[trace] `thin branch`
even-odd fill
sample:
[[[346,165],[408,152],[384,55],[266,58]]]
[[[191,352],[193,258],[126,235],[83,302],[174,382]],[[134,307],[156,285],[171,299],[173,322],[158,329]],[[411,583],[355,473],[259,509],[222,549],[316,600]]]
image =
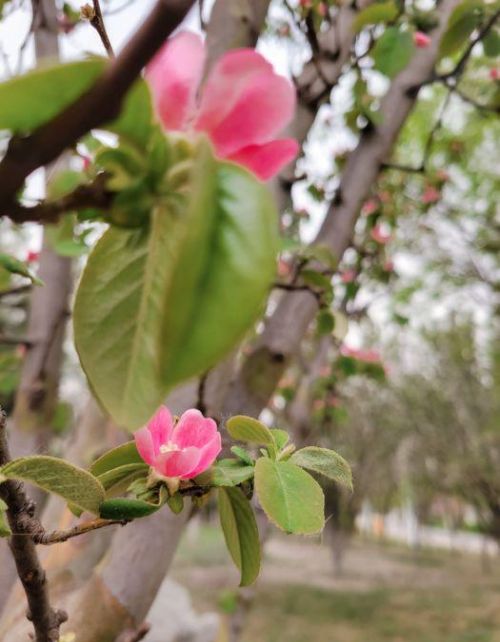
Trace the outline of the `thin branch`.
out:
[[[72,146],[84,135],[92,129],[111,121],[119,115],[124,98],[143,68],[161,47],[164,41],[182,21],[194,3],[194,0],[158,0],[143,24],[116,58],[112,62],[89,90],[50,121],[26,137],[15,136],[11,139],[5,156],[0,164],[0,215],[9,215],[9,211],[15,203],[15,196],[22,187],[26,178],[35,170],[54,161],[64,150]]]
[[[51,545],[65,542],[71,539],[90,532],[114,525],[126,525],[129,520],[109,520],[100,518],[80,523],[69,529],[63,530],[55,530],[51,532],[46,532],[40,524],[40,530],[30,534],[35,544],[44,545]]]
[[[90,25],[95,29],[100,38],[106,52],[110,58],[114,58],[114,51],[106,29],[101,9],[99,0],[93,0],[93,8],[89,5],[85,5],[82,8],[82,15],[89,20]]]
[[[29,607],[27,617],[33,624],[36,642],[53,642],[59,639],[59,633],[60,625],[67,620],[67,614],[63,611],[53,609],[50,605],[45,572],[40,564],[35,545],[31,538],[16,534],[22,530],[21,524],[33,518],[33,503],[28,500],[25,494],[23,485],[16,481],[8,480],[0,485],[0,496],[6,503],[8,507],[7,515],[10,527],[14,534],[10,537],[9,544],[16,566],[18,575],[24,587]],[[0,465],[7,463],[10,459],[6,435],[6,416],[0,408]]]
[[[54,223],[58,221],[61,216],[69,212],[88,208],[107,209],[112,204],[113,193],[106,190],[105,183],[107,177],[105,173],[100,173],[93,182],[86,185],[80,185],[73,191],[61,198],[57,200],[49,202],[45,201],[33,206],[26,206],[15,204],[10,208],[9,215],[10,219],[14,222],[20,224],[28,222],[35,222]]]

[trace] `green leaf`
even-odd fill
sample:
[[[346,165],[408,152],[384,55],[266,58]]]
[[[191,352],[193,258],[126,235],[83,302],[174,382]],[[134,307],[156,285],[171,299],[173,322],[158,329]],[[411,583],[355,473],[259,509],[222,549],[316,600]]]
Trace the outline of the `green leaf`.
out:
[[[353,22],[353,29],[356,34],[363,29],[366,25],[375,24],[382,22],[388,22],[394,20],[398,15],[399,11],[397,5],[393,0],[388,0],[390,1],[371,4],[357,14]]]
[[[243,448],[239,446],[232,446],[230,449],[232,453],[236,455],[239,459],[250,466],[254,466],[254,460],[249,452]]]
[[[319,311],[317,316],[316,323],[317,333],[321,336],[330,334],[333,332],[335,325],[335,320],[333,314],[329,311],[331,310],[323,309]]]
[[[259,501],[268,518],[281,529],[289,533],[302,534],[312,534],[321,531],[324,526],[324,497],[321,487],[312,477],[301,468],[291,462],[276,461],[266,458],[262,458],[257,461],[255,468],[255,487]]]
[[[9,537],[12,533],[8,521],[7,517],[6,512],[8,508],[7,504],[0,498],[0,537]]]
[[[130,464],[143,464],[144,462],[137,450],[136,443],[132,440],[121,445],[105,453],[94,462],[90,468],[90,472],[96,477],[115,468]]]
[[[149,470],[149,466],[143,462],[143,463],[128,464],[114,468],[105,472],[98,476],[98,478],[106,492],[110,490],[117,485],[125,481],[130,482],[141,476],[147,477]]]
[[[275,262],[276,212],[269,193],[257,179],[238,166],[214,161],[209,143],[204,141],[197,150],[188,186],[152,213],[150,227],[133,230],[111,228],[103,236],[89,257],[77,294],[74,312],[75,341],[82,365],[96,396],[118,424],[133,429],[144,424],[162,402],[168,389],[183,380],[209,369],[238,343],[260,314],[274,276]]]
[[[483,40],[483,45],[485,54],[489,57],[496,57],[500,55],[500,32],[492,28],[486,35]]]
[[[40,126],[50,120],[87,90],[102,72],[105,67],[105,61],[101,59],[93,59],[54,66],[40,68],[9,80],[0,84],[0,130],[10,130],[17,133],[28,132]]]
[[[481,20],[482,10],[482,0],[465,0],[456,7],[450,16],[446,30],[440,42],[438,57],[441,58],[449,56],[462,49],[469,37]]]
[[[25,277],[29,279],[33,284],[38,285],[43,285],[43,282],[33,274],[27,264],[9,255],[0,252],[0,267],[2,267],[12,274],[17,274]]]
[[[153,130],[153,111],[150,91],[147,83],[142,79],[135,82],[131,90],[127,95],[122,113],[117,120],[110,124],[103,127],[105,129],[115,133],[142,149],[145,149]]]
[[[160,507],[160,505],[156,505],[142,500],[122,498],[115,498],[103,501],[100,507],[100,517],[106,519],[125,520],[129,520],[146,517],[156,512]]]
[[[235,486],[252,478],[254,474],[254,466],[245,464],[241,460],[233,459],[222,459],[215,464],[211,470],[211,483],[215,486]]]
[[[415,48],[411,34],[407,31],[401,31],[396,27],[388,27],[377,41],[372,50],[371,55],[374,61],[374,68],[390,78],[394,77],[407,66],[414,52]]]
[[[263,423],[251,417],[240,415],[236,415],[227,420],[226,425],[229,434],[234,440],[268,446],[274,445],[274,440],[271,432]]]
[[[0,474],[7,478],[22,480],[33,484],[48,492],[60,495],[68,502],[74,504],[80,508],[95,514],[99,514],[99,507],[104,498],[104,490],[101,484],[92,474],[65,461],[54,457],[36,455],[17,459],[10,462],[0,469]]]
[[[182,512],[184,505],[184,501],[183,496],[179,493],[175,493],[174,495],[169,497],[166,502],[174,514],[179,514]]]
[[[347,461],[333,450],[317,447],[306,447],[294,453],[289,461],[299,466],[320,474],[331,480],[341,484],[352,490],[352,471]]]
[[[270,431],[272,435],[277,449],[280,450],[285,447],[289,440],[289,435],[286,431],[279,429],[271,429]]]
[[[240,569],[241,575],[240,586],[248,586],[256,580],[260,570],[260,545],[258,529],[250,503],[239,488],[220,488],[218,495],[218,504],[220,519],[227,547],[236,566]]]

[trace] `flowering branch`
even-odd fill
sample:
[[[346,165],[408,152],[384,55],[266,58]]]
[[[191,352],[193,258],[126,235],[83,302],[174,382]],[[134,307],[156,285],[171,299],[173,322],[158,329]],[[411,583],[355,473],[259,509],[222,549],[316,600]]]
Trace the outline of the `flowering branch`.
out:
[[[63,151],[92,129],[112,120],[118,116],[125,96],[143,68],[160,48],[164,41],[182,21],[193,4],[195,0],[158,0],[150,14],[139,29],[89,90],[54,118],[27,137],[14,136],[9,143],[8,149],[0,165],[0,215],[9,215],[10,210],[15,204],[15,196],[22,187],[26,178],[35,170],[54,161]]]

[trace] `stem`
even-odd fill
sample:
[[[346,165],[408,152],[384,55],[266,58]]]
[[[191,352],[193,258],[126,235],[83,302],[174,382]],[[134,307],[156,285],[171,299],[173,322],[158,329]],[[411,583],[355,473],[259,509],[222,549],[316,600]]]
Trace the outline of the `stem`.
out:
[[[14,534],[10,537],[9,544],[16,566],[18,575],[23,585],[29,607],[27,617],[33,624],[36,642],[57,642],[59,638],[59,629],[61,624],[68,619],[65,611],[55,610],[50,605],[45,572],[40,563],[33,540],[19,533],[23,530],[22,526],[33,519],[33,504],[27,499],[22,483],[10,480],[0,484],[0,496],[6,503],[8,507],[7,515],[10,526]],[[0,409],[0,465],[7,463],[10,459],[6,436],[6,416]]]
[[[114,525],[125,525],[129,522],[126,520],[110,520],[98,518],[78,524],[71,528],[66,530],[57,530],[50,532],[46,532],[41,528],[30,536],[35,543],[41,545],[51,545],[65,542],[73,538],[84,534],[90,532]]]
[[[112,58],[115,56],[113,48],[106,29],[101,9],[99,0],[93,0],[94,16],[90,21],[90,23],[94,28],[97,32],[109,57]]]

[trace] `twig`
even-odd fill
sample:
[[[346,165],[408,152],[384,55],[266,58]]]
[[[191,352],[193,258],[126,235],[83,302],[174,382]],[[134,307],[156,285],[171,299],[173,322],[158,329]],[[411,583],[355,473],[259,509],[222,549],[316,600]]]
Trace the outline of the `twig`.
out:
[[[198,387],[197,401],[196,408],[203,414],[205,414],[207,409],[205,401],[206,385],[208,377],[210,371],[206,371],[208,372],[203,373],[199,380]]]
[[[114,525],[126,525],[129,520],[110,520],[97,518],[96,519],[80,523],[69,529],[63,530],[55,530],[51,532],[46,532],[40,524],[40,530],[30,534],[35,544],[44,545],[51,545],[65,542],[71,539],[90,532]]]
[[[111,121],[119,115],[124,98],[143,68],[160,48],[164,41],[182,21],[194,3],[194,0],[158,0],[143,24],[116,58],[111,63],[90,89],[50,121],[26,137],[14,136],[11,140],[6,153],[0,164],[0,215],[9,215],[9,210],[14,204],[16,195],[22,187],[27,176],[40,167],[51,163],[66,149],[74,145],[76,141],[92,129]]]
[[[22,523],[33,518],[33,504],[27,498],[22,484],[12,480],[8,480],[0,485],[0,496],[6,503],[8,507],[7,515],[10,527],[14,534],[10,537],[9,544],[16,566],[18,575],[24,587],[29,607],[27,617],[33,624],[36,642],[56,642],[59,638],[60,625],[67,620],[67,614],[63,611],[53,609],[50,604],[45,573],[40,563],[36,550],[35,544],[31,538],[16,534],[21,528]],[[7,463],[10,459],[6,437],[6,416],[0,408],[0,465]]]
[[[105,173],[100,173],[93,182],[86,185],[80,185],[72,192],[57,200],[50,202],[44,202],[31,206],[24,206],[17,204],[12,205],[8,214],[10,219],[14,222],[19,224],[29,222],[36,222],[55,223],[63,215],[69,212],[86,208],[107,209],[112,203],[113,193],[106,190],[105,183],[107,177]]]
[[[89,5],[85,5],[82,8],[82,14],[88,19],[91,26],[96,30],[109,57],[114,59],[114,51],[106,29],[101,9],[99,0],[92,0],[93,4],[93,8]]]

